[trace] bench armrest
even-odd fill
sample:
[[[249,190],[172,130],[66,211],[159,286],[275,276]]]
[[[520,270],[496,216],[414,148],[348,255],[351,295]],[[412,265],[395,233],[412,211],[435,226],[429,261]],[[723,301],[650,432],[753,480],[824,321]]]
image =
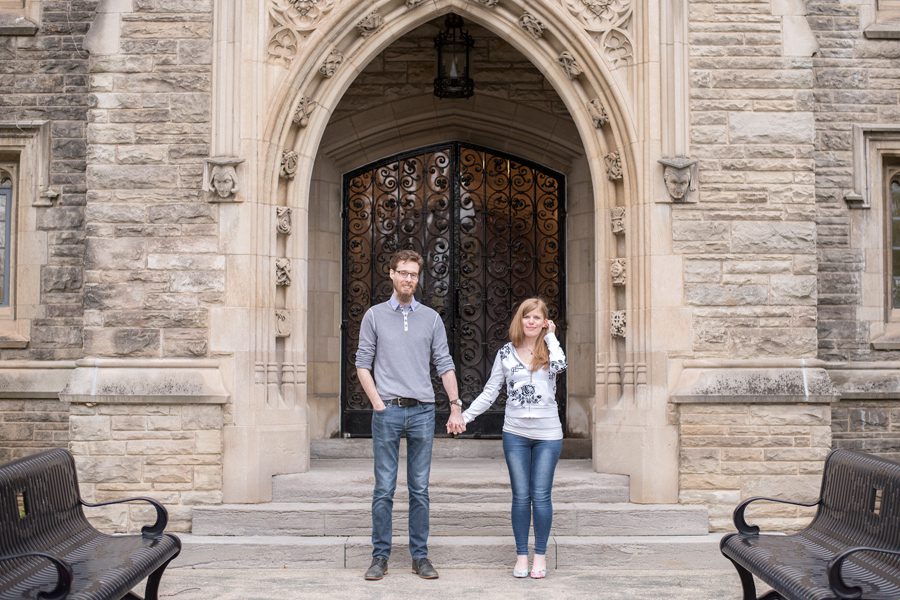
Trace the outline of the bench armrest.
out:
[[[48,592],[40,592],[37,597],[43,600],[60,600],[66,597],[70,590],[73,577],[73,572],[71,566],[64,561],[52,555],[41,552],[29,552],[23,554],[0,556],[0,562],[9,560],[36,557],[42,558],[49,561],[55,566],[57,573],[57,582],[55,588]]]
[[[754,535],[758,534],[760,530],[758,526],[747,524],[744,514],[747,506],[753,502],[760,501],[766,501],[793,505],[805,507],[810,507],[817,506],[821,501],[820,499],[813,503],[803,503],[775,498],[761,497],[752,497],[740,503],[733,512],[733,519],[735,526],[740,534],[747,535]]]
[[[82,505],[88,507],[99,507],[123,503],[140,501],[149,503],[155,507],[156,511],[156,522],[152,525],[142,527],[141,532],[144,537],[157,537],[162,534],[167,524],[168,518],[168,514],[164,506],[152,498],[144,497],[130,498],[115,500],[99,503],[90,503],[80,500]]]
[[[844,561],[853,554],[860,552],[873,552],[900,556],[900,551],[869,547],[864,547],[860,546],[843,551],[830,561],[828,567],[828,579],[832,589],[839,598],[844,599],[859,599],[862,595],[862,588],[855,586],[849,586],[844,583],[841,572]]]

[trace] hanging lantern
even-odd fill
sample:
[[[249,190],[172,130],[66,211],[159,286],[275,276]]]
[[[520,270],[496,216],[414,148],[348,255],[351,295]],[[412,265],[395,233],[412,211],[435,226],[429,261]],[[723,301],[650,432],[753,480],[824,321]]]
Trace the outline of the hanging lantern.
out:
[[[440,98],[470,98],[474,92],[474,82],[470,76],[470,51],[474,44],[473,39],[463,27],[464,23],[460,16],[450,13],[445,19],[444,30],[435,37],[435,46],[437,53],[437,75],[434,81],[434,95]]]

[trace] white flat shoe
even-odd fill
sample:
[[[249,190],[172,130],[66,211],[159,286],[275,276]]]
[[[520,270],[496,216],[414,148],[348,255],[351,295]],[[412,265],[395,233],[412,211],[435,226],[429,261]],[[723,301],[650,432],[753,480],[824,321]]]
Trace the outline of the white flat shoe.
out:
[[[518,578],[525,578],[529,576],[529,571],[527,567],[527,565],[524,569],[520,570],[519,570],[515,568],[513,570],[513,577]]]

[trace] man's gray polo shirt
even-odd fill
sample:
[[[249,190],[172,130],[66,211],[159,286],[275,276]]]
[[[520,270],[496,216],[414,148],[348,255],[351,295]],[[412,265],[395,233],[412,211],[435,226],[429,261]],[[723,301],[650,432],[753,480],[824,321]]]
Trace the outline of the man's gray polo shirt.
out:
[[[424,402],[434,402],[435,397],[430,375],[430,367],[432,363],[440,376],[455,368],[449,352],[445,328],[439,314],[432,309],[419,303],[413,298],[411,305],[403,307],[393,295],[390,300],[370,307],[362,320],[356,357],[356,367],[372,370],[378,393],[382,400],[400,397],[414,398]]]

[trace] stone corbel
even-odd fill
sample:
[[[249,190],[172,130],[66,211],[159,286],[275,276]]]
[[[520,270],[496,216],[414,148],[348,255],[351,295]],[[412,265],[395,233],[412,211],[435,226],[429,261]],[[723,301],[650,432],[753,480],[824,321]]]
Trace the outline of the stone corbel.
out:
[[[627,322],[626,311],[622,310],[614,311],[610,314],[610,332],[613,338],[626,338],[626,330]]]
[[[626,269],[626,261],[622,258],[616,258],[611,261],[610,266],[610,275],[613,286],[621,287],[626,285],[627,272]]]
[[[285,150],[282,153],[280,168],[280,176],[285,179],[292,180],[296,173],[299,161],[299,156],[297,152]]]
[[[276,229],[278,234],[289,235],[292,233],[292,209],[288,207],[276,207]]]
[[[279,287],[289,287],[292,282],[292,269],[291,260],[288,258],[277,258],[275,262],[275,269],[276,285]]]
[[[292,323],[290,311],[283,309],[276,309],[274,314],[275,318],[275,334],[277,338],[285,338],[290,336],[292,331]]]
[[[239,197],[239,180],[236,167],[245,161],[241,158],[226,156],[205,158],[204,165],[202,191],[206,194],[208,202],[215,203],[226,203],[239,202],[244,199]]]
[[[564,51],[559,55],[558,60],[559,64],[561,65],[567,76],[571,80],[577,79],[583,72],[583,70],[578,63],[575,57],[569,51]]]
[[[621,156],[619,151],[615,151],[609,153],[604,156],[607,168],[607,176],[610,181],[615,181],[623,179],[623,172],[621,160]]]
[[[57,189],[47,186],[41,186],[37,195],[32,203],[32,206],[37,207],[50,207],[59,197],[60,193]]]
[[[490,8],[496,7],[499,3],[499,0],[474,0],[475,2],[484,6]]]
[[[523,13],[518,22],[520,27],[530,35],[533,39],[537,40],[542,37],[546,27],[538,18],[529,12]]]
[[[356,29],[361,37],[366,38],[370,36],[383,26],[385,18],[376,11],[372,11],[356,24]]]
[[[317,106],[314,100],[305,96],[300,98],[294,112],[292,120],[295,124],[304,129],[308,125],[310,116]]]
[[[344,55],[339,50],[335,48],[328,55],[319,69],[319,73],[325,78],[329,78],[333,77],[344,60]]]
[[[687,157],[678,156],[673,158],[663,158],[658,161],[664,167],[663,176],[668,198],[662,202],[681,203],[691,203],[696,202],[695,194],[697,187],[696,183],[698,178],[698,161]]]
[[[611,227],[613,234],[618,235],[625,235],[625,207],[616,206],[610,209]]]
[[[599,98],[593,98],[588,104],[588,109],[591,117],[594,124],[595,128],[599,129],[605,126],[609,123],[609,117],[605,108]]]
[[[410,9],[415,8],[424,3],[427,0],[406,0],[406,7]]]

